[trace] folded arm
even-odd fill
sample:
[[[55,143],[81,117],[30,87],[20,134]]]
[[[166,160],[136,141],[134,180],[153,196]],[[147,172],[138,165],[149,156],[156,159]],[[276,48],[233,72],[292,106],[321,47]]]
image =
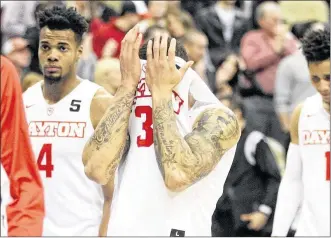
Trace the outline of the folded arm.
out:
[[[180,133],[176,122],[176,118],[172,104],[171,95],[166,96],[153,97],[153,129],[156,154],[158,163],[166,185],[171,191],[180,191],[185,189],[210,173],[220,160],[224,153],[235,145],[239,139],[240,135],[240,131],[237,119],[229,109],[222,108],[217,108],[207,109],[199,115],[193,126],[193,131],[184,137]]]

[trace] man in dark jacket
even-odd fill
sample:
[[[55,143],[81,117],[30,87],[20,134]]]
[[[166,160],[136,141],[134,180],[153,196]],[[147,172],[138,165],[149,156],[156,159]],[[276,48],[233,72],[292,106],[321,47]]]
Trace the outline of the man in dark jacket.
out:
[[[270,236],[271,232],[273,217],[273,213],[275,208],[278,190],[281,179],[280,173],[273,154],[266,140],[266,138],[261,132],[253,131],[245,124],[244,113],[244,109],[240,101],[233,99],[231,103],[231,108],[236,114],[242,127],[242,134],[237,146],[236,152],[233,163],[224,186],[224,191],[222,196],[219,200],[215,211],[212,218],[212,235],[221,237],[244,236]]]
[[[210,72],[210,85],[214,90],[215,78],[214,74],[218,67],[222,65],[222,64],[228,56],[233,54],[237,55],[240,51],[240,42],[242,37],[249,29],[249,25],[241,10],[235,6],[235,1],[226,1],[222,0],[207,8],[200,10],[195,18],[197,28],[201,30],[207,37],[209,42],[208,49],[209,56],[212,66],[209,70]]]

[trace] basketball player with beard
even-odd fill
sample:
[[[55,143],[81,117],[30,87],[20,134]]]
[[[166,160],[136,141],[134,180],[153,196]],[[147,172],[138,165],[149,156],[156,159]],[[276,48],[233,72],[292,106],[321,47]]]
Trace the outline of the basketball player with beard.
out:
[[[89,180],[84,173],[84,167],[81,162],[84,145],[95,129],[112,99],[105,89],[87,80],[83,80],[76,76],[76,66],[82,52],[82,36],[87,31],[88,25],[85,19],[72,8],[56,7],[42,11],[39,15],[40,36],[39,41],[39,60],[44,79],[27,90],[24,94],[24,103],[29,126],[29,131],[36,162],[45,188],[45,217],[43,231],[43,236],[89,236],[106,235],[113,188],[112,181],[105,183],[103,187]]]
[[[187,55],[183,46],[174,39],[169,40],[166,34],[157,33],[154,39],[145,43],[139,51],[139,38],[137,26],[126,35],[120,57],[122,76],[128,79],[126,87],[130,89],[124,96],[115,95],[117,103],[111,105],[84,149],[83,160],[87,176],[98,183],[105,184],[118,176],[112,207],[108,236],[211,236],[211,217],[217,201],[222,193],[222,187],[232,163],[235,149],[240,135],[239,125],[234,113],[219,102],[205,84],[193,91],[192,84],[204,81],[190,68],[193,62],[187,62]],[[189,91],[196,100],[192,110],[188,108]],[[203,87],[208,89],[201,94]],[[134,44],[133,48],[127,46]]]

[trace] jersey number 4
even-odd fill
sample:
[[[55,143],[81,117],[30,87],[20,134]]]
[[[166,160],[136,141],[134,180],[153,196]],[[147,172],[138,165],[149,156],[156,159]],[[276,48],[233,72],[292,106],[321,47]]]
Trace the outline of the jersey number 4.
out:
[[[40,152],[37,160],[37,164],[40,171],[45,171],[46,173],[46,177],[48,178],[52,177],[52,172],[54,168],[54,166],[52,163],[52,144],[44,144]]]
[[[329,151],[325,153],[326,161],[326,180],[329,181],[330,181],[330,151]]]

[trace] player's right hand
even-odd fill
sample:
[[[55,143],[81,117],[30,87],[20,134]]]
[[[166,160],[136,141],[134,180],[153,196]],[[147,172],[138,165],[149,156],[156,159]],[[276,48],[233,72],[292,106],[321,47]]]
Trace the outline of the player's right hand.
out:
[[[122,77],[122,85],[126,87],[133,87],[135,89],[140,79],[141,71],[141,65],[139,55],[139,51],[142,39],[142,35],[139,31],[139,25],[137,25],[129,31],[125,36],[121,43],[120,64],[121,73]]]

